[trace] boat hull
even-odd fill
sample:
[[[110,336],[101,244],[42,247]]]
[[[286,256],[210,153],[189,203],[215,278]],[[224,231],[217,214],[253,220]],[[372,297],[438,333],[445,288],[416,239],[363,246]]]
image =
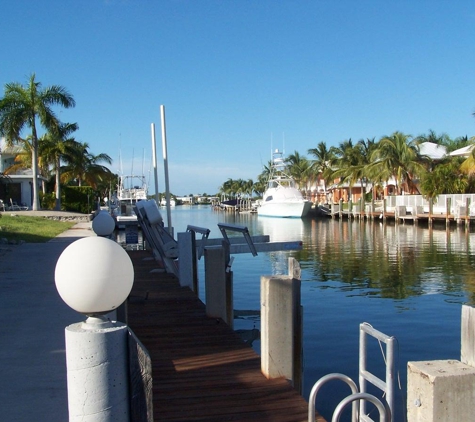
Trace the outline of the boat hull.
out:
[[[308,213],[311,207],[311,203],[307,201],[302,201],[300,202],[291,202],[271,203],[267,203],[260,206],[257,210],[258,216],[269,217],[292,218],[300,218],[305,217]]]

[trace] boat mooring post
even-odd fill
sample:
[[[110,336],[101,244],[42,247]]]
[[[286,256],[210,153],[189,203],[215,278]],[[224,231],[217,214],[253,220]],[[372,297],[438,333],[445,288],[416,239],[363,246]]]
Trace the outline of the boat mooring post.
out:
[[[289,275],[261,276],[261,369],[264,375],[268,378],[286,377],[300,393],[302,385],[302,339],[303,323],[301,301],[300,264],[293,258],[289,258]]]
[[[475,404],[475,308],[463,304],[461,319],[461,360],[443,360],[412,362],[408,362],[407,391],[407,422],[415,422],[423,420],[428,422],[445,421],[466,421],[473,420],[473,411]]]
[[[230,257],[229,246],[224,239],[222,245],[214,246],[209,246],[205,248],[205,292],[206,312],[207,316],[214,318],[220,318],[232,328],[234,321],[233,294],[233,273],[231,269],[232,261]]]

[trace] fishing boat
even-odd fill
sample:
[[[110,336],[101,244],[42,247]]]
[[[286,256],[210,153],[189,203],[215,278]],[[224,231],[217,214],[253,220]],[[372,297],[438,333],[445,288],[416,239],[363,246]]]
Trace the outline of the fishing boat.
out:
[[[135,204],[139,201],[147,199],[147,184],[144,176],[120,176],[117,190],[111,201],[111,215],[115,218],[118,228],[122,228],[128,224],[138,224],[136,215],[134,209]]]
[[[311,202],[303,198],[302,194],[296,187],[295,181],[290,175],[286,173],[286,167],[282,152],[276,149],[273,153],[269,177],[262,201],[260,205],[257,209],[258,216],[290,218],[301,218],[307,215],[311,207]]]

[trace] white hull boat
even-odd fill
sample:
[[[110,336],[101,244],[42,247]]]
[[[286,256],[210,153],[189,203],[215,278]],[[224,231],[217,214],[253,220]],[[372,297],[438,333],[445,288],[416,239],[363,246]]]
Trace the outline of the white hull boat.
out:
[[[307,215],[311,207],[311,202],[303,198],[301,192],[296,188],[294,179],[285,172],[285,164],[282,156],[282,152],[276,150],[273,155],[270,175],[267,184],[267,188],[264,193],[262,202],[257,211],[259,216],[290,218],[301,218]]]
[[[160,206],[165,207],[167,206],[167,203],[166,198],[162,198],[160,202]],[[170,206],[173,207],[176,205],[176,201],[172,198],[170,198]]]
[[[121,176],[116,194],[113,198],[112,204],[112,214],[116,221],[119,228],[123,228],[124,224],[138,224],[134,209],[135,206],[138,201],[147,200],[147,187],[144,176]]]

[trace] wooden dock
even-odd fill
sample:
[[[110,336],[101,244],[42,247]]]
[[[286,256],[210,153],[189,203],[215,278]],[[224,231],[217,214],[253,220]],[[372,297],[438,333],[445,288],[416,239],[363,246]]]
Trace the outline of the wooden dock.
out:
[[[253,420],[278,422],[282,421],[301,422],[308,420],[308,405],[304,398],[283,378],[269,380],[265,378],[260,369],[260,356],[227,325],[222,320],[206,317],[205,306],[191,290],[180,286],[176,277],[162,272],[149,272],[160,267],[148,251],[128,251],[135,269],[135,283],[128,302],[128,324],[150,353],[152,362],[153,380],[153,404],[155,421],[248,421]],[[317,416],[317,422],[324,422],[323,418]]]
[[[331,215],[332,218],[354,219],[361,220],[381,220],[385,221],[387,220],[394,221],[397,223],[403,223],[408,222],[416,224],[420,222],[430,225],[434,223],[444,223],[447,225],[453,224],[462,225],[469,228],[475,218],[471,216],[458,216],[451,214],[430,214],[426,213],[422,214],[414,214],[398,215],[393,212],[388,212],[384,213],[380,212],[354,212],[342,211]]]

